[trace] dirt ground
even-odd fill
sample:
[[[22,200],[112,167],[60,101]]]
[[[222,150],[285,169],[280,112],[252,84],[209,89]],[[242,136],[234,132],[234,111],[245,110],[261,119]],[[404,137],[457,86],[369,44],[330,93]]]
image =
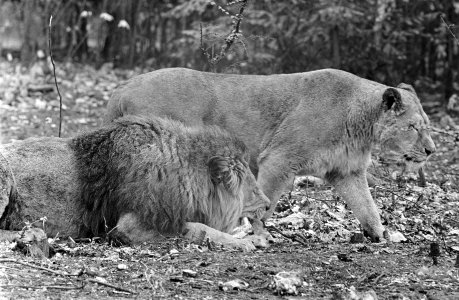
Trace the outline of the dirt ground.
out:
[[[429,103],[427,111],[433,123],[433,136],[438,149],[426,169],[427,188],[417,187],[416,175],[405,175],[393,180],[395,168],[384,169],[378,175],[382,182],[370,190],[380,208],[383,221],[394,237],[393,242],[371,243],[365,240],[360,243],[350,243],[351,238],[360,230],[357,220],[328,186],[295,185],[281,200],[274,218],[267,222],[275,241],[269,247],[250,253],[222,249],[215,245],[191,245],[180,239],[169,239],[165,242],[135,247],[115,247],[99,240],[78,242],[58,238],[51,240],[57,254],[49,259],[34,259],[13,249],[14,243],[0,243],[0,299],[96,299],[111,298],[162,299],[307,299],[459,299],[459,193],[458,183],[459,171],[458,130],[442,121],[445,115],[436,103]],[[12,64],[0,62],[0,137],[4,143],[33,136],[57,135],[59,102],[56,92],[37,91],[29,87],[52,82],[49,75],[23,73]],[[117,82],[142,71],[118,71],[106,68],[97,71],[88,67],[65,65],[57,71],[64,104],[63,136],[67,137],[100,126],[105,104]]]

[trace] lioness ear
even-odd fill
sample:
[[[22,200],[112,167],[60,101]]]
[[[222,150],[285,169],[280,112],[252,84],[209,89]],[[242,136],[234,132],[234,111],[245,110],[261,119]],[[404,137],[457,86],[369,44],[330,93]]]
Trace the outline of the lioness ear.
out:
[[[382,97],[383,99],[383,106],[386,111],[391,110],[392,110],[398,114],[400,114],[404,112],[401,96],[399,92],[394,88],[387,88]]]
[[[244,165],[240,160],[229,157],[217,156],[213,156],[208,162],[208,166],[212,182],[216,185],[222,183],[229,192],[235,193],[239,189],[245,174],[245,170]]]
[[[396,87],[399,88],[410,91],[411,92],[415,95],[417,96],[417,94],[413,86],[409,84],[403,83],[401,83]]]

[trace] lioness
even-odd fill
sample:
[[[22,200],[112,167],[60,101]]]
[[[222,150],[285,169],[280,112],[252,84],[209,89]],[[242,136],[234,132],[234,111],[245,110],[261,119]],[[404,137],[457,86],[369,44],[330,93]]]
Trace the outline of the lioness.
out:
[[[382,237],[384,230],[375,204],[370,194],[365,173],[370,160],[370,150],[375,143],[380,143],[383,150],[416,167],[421,166],[436,149],[429,132],[429,121],[415,93],[405,85],[401,88],[389,87],[340,70],[328,69],[302,73],[263,76],[207,73],[181,68],[159,70],[134,77],[116,88],[109,103],[105,123],[124,115],[167,116],[191,125],[214,124],[233,132],[245,142],[252,154],[251,166],[263,191],[271,200],[272,204],[264,219],[271,215],[281,194],[292,181],[295,175],[313,175],[328,180],[351,208],[367,233],[374,241]]]
[[[256,180],[248,166],[248,152],[244,144],[233,136],[216,127],[186,127],[179,122],[160,118],[149,120],[131,116],[119,120],[107,127],[70,139],[48,138],[33,138],[0,147],[0,178],[2,185],[0,197],[0,222],[3,229],[20,230],[26,221],[33,222],[46,215],[45,232],[50,235],[78,237],[103,235],[111,231],[113,236],[122,242],[133,243],[156,240],[158,233],[183,234],[192,240],[207,237],[218,243],[246,250],[254,249],[254,245],[248,240],[234,238],[228,234],[237,224],[241,217],[260,218],[265,212],[270,202],[256,184]],[[3,239],[18,237],[17,233],[3,232]]]

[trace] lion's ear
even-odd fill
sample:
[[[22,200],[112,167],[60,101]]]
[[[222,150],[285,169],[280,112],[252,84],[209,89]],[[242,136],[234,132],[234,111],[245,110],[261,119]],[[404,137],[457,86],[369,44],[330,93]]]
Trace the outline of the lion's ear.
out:
[[[417,94],[413,86],[409,84],[404,83],[400,83],[397,87],[398,88],[406,90],[411,92],[415,95],[417,96]]]
[[[228,165],[228,158],[221,156],[215,156],[211,158],[210,158],[208,162],[208,166],[210,174],[211,179],[214,184],[218,184],[222,182],[224,178],[228,174],[229,170]]]
[[[223,183],[226,189],[234,193],[239,189],[245,174],[245,168],[243,163],[237,159],[234,159],[230,157],[219,156],[215,156],[210,158],[208,162],[208,166],[212,182],[217,185]]]
[[[394,88],[387,88],[382,97],[383,99],[383,106],[386,111],[391,110],[393,110],[396,114],[400,114],[404,112],[404,110],[401,96],[399,92]]]

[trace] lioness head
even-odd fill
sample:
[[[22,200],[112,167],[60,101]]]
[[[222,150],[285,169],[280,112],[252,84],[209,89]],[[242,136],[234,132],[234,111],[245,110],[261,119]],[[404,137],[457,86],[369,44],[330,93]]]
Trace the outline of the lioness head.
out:
[[[409,85],[401,83],[397,88],[388,88],[383,95],[383,109],[387,112],[383,116],[379,124],[380,132],[380,137],[381,157],[384,161],[393,162],[404,165],[406,171],[414,171],[423,166],[429,156],[436,151],[435,145],[430,135],[430,123],[413,88]]]

